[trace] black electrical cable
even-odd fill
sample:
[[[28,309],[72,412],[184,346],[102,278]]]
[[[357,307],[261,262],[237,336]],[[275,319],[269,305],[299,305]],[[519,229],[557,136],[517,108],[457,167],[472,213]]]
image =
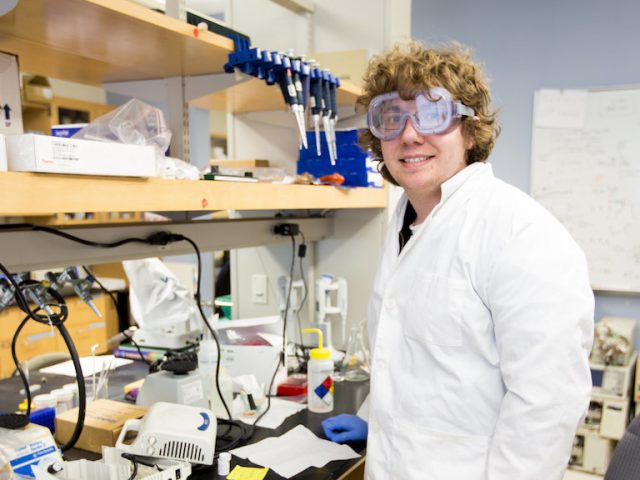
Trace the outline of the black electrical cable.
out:
[[[109,295],[116,309],[116,314],[117,312],[119,324],[121,324],[120,321],[121,321],[119,308],[118,301],[114,294],[103,285],[96,276],[94,276],[87,266],[83,265],[82,267],[87,276],[94,281],[100,288],[103,292]]]
[[[215,380],[217,392],[228,416],[229,421],[232,421],[232,416],[229,408],[222,394],[219,383],[219,374],[221,359],[221,348],[218,337],[207,318],[202,308],[201,301],[201,278],[202,269],[201,254],[196,242],[185,236],[179,235],[180,239],[189,243],[195,251],[197,258],[197,276],[198,280],[195,295],[196,304],[203,321],[211,334],[216,344],[217,352],[217,360],[216,365]]]
[[[299,246],[298,253],[300,276],[303,283],[304,294],[299,306],[296,312],[296,318],[298,326],[299,339],[302,344],[302,327],[300,317],[300,312],[305,304],[308,296],[308,287],[304,270],[303,265],[303,259],[306,255],[306,247],[307,249],[306,239],[301,229],[298,231],[302,238],[302,244]],[[296,347],[295,354],[299,364],[302,363],[298,351]]]
[[[60,447],[63,452],[68,450],[74,446],[78,440],[82,432],[84,425],[86,410],[86,392],[84,378],[82,374],[81,366],[79,357],[71,336],[65,326],[61,322],[57,327],[66,345],[72,360],[76,374],[76,378],[78,386],[78,395],[79,399],[78,418],[73,433],[67,442]]]
[[[250,438],[252,431],[250,425],[237,421],[230,421],[226,419],[218,419],[218,423],[227,426],[227,429],[225,433],[221,435],[218,432],[216,446],[218,452],[230,450],[241,444]],[[239,431],[235,433],[234,428]],[[217,458],[217,453],[214,457]]]
[[[287,320],[291,297],[294,270],[295,266],[296,246],[295,236],[291,233],[290,237],[292,242],[292,257],[289,276],[290,280],[283,316],[282,352],[277,363],[267,391],[267,408],[259,415],[251,426],[251,437],[253,434],[257,424],[266,414],[269,410],[271,405],[271,393],[276,376],[281,365],[285,366],[286,333],[287,329]]]
[[[202,309],[200,298],[202,263],[199,249],[194,241],[185,236],[164,231],[158,232],[146,238],[128,238],[115,242],[108,243],[91,241],[48,227],[27,225],[35,231],[40,231],[51,234],[88,246],[103,248],[114,248],[129,243],[141,243],[153,245],[164,245],[178,241],[187,241],[194,248],[197,258],[198,280],[195,298],[198,309],[203,321],[215,340],[218,352],[218,359],[216,367],[216,388],[229,419],[221,422],[228,425],[227,433],[235,426],[239,428],[241,433],[236,439],[232,440],[231,444],[235,445],[250,438],[253,433],[255,425],[247,429],[245,424],[233,420],[229,409],[222,395],[218,380],[220,367],[221,351],[219,340]],[[270,393],[279,366],[284,363],[284,343],[286,328],[287,314],[285,310],[283,333],[283,351],[277,365],[269,387]],[[287,311],[290,302],[291,288],[290,284],[287,299]],[[270,399],[269,397],[267,409],[256,421],[256,422],[270,409]],[[294,251],[295,258],[295,237],[291,235]],[[293,273],[294,263],[292,259],[291,276]]]
[[[14,334],[12,340],[12,356],[17,370],[23,383],[27,397],[27,412],[25,416],[28,421],[31,411],[31,396],[27,377],[21,367],[16,354],[16,344],[20,332],[28,320],[31,319],[39,323],[47,324],[57,328],[66,344],[74,366],[78,385],[79,407],[77,422],[71,436],[67,442],[60,447],[63,452],[73,447],[79,438],[84,426],[86,407],[86,393],[80,361],[74,344],[64,324],[69,312],[63,297],[55,290],[47,287],[46,291],[57,303],[46,306],[58,308],[59,312],[45,313],[45,317],[37,314],[45,305],[36,306],[34,310],[30,309],[27,301],[21,289],[39,283],[31,280],[24,281],[18,284],[4,265],[0,264],[0,271],[2,271],[14,288],[14,298],[19,308],[27,314]]]
[[[121,332],[122,335],[132,344],[133,344],[137,351],[141,360],[145,363],[150,367],[151,367],[152,363],[149,359],[146,358],[139,345],[133,338],[133,337],[129,335],[125,332]]]
[[[90,241],[53,228],[40,226],[32,226],[33,231],[39,231],[55,235],[84,245],[101,248],[113,248],[121,246],[128,243],[141,243],[155,245],[165,245],[169,243],[183,240],[188,242],[194,249],[197,255],[198,271],[198,281],[196,295],[196,304],[203,320],[215,340],[218,351],[218,360],[216,368],[216,388],[229,419],[232,418],[230,411],[221,393],[218,379],[219,373],[221,352],[218,338],[203,312],[200,302],[201,264],[201,257],[199,249],[195,242],[189,238],[182,235],[164,231],[157,232],[146,238],[131,237],[119,241],[107,243]]]
[[[217,419],[218,423],[227,427],[224,433],[217,432],[217,439],[227,443],[221,447],[218,441],[218,452],[230,450],[241,444],[246,442],[253,434],[253,429],[248,425],[240,421],[233,420],[230,410],[222,394],[219,383],[219,373],[221,361],[221,348],[218,337],[207,318],[201,306],[201,278],[202,264],[200,251],[196,243],[188,237],[180,235],[175,235],[173,240],[183,240],[189,243],[195,251],[197,259],[197,276],[198,280],[196,288],[195,298],[197,306],[204,323],[214,339],[217,349],[217,359],[215,376],[216,388],[222,403],[228,416],[228,419]],[[234,428],[239,430],[237,433],[233,432]]]
[[[136,456],[124,453],[123,452],[122,457],[128,459],[132,464],[132,471],[130,475],[127,480],[133,480],[136,478],[138,470],[138,460]]]
[[[222,448],[218,448],[218,452],[231,450],[241,443],[252,437],[255,431],[256,425],[270,409],[270,394],[278,371],[281,365],[284,365],[285,345],[287,322],[287,316],[290,303],[292,287],[292,282],[290,282],[287,295],[285,308],[283,316],[283,339],[282,352],[277,363],[267,391],[267,408],[258,416],[253,424],[249,425],[232,420],[218,419],[218,423],[224,424],[228,426],[227,431],[221,438],[226,440],[225,436],[232,427],[240,427],[240,433]],[[224,400],[221,395],[218,383],[218,372],[220,361],[220,346],[216,335],[205,316],[200,306],[200,270],[201,262],[199,249],[193,241],[186,237],[180,238],[190,243],[196,252],[198,259],[198,282],[196,292],[196,299],[200,312],[205,323],[213,335],[218,347],[218,367],[216,370],[216,386],[221,399],[226,408]],[[290,268],[290,278],[293,278],[296,252],[295,250],[296,244],[294,235],[290,235],[292,242],[292,260]],[[217,453],[213,458],[217,458]]]
[[[124,239],[114,242],[107,243],[90,241],[65,232],[60,230],[48,227],[36,225],[32,227],[32,231],[38,231],[48,233],[54,235],[88,246],[102,248],[115,248],[130,243],[139,243],[148,244],[150,240],[146,239],[133,237]]]
[[[165,470],[158,465],[145,459],[145,457],[141,457],[137,455],[124,452],[121,453],[121,457],[133,462],[131,463],[135,462],[136,466],[141,465],[152,468],[156,469],[157,471],[161,471]]]
[[[298,258],[299,258],[299,268],[301,277],[304,287],[304,293],[303,298],[301,301],[299,310],[301,310],[306,301],[308,296],[308,292],[306,278],[304,272],[302,259],[306,256],[306,245],[307,247],[306,239],[301,229],[299,233],[302,237],[302,243],[300,246]]]
[[[11,347],[11,352],[14,364],[19,375],[24,385],[27,398],[27,410],[25,416],[28,424],[31,412],[31,394],[27,377],[20,365],[20,363],[17,358],[16,349],[17,340],[20,332],[29,319],[30,317],[27,315],[22,321],[14,333],[12,340]]]
[[[204,323],[210,332],[216,344],[218,357],[217,361],[215,374],[216,388],[229,419],[230,424],[234,423],[230,410],[221,392],[219,381],[219,372],[221,360],[221,349],[218,337],[205,315],[201,305],[201,288],[202,268],[201,253],[196,243],[191,239],[185,236],[168,232],[158,232],[144,239],[136,238],[128,238],[117,242],[107,243],[102,243],[90,241],[47,227],[34,227],[35,230],[53,234],[86,245],[104,248],[113,248],[131,242],[152,244],[157,245],[164,245],[172,242],[181,241],[185,241],[189,243],[195,251],[197,259],[197,276],[198,280],[195,295],[196,304]]]
[[[287,313],[289,309],[292,287],[292,282],[290,282],[286,300],[285,310],[283,316],[283,349],[271,379],[267,393],[267,407],[256,419],[251,426],[240,422],[232,422],[235,427],[240,423],[241,434],[231,442],[218,450],[219,452],[214,455],[214,459],[217,459],[220,451],[228,451],[234,448],[242,442],[253,436],[257,424],[266,414],[270,410],[271,401],[270,393],[278,371],[281,365],[284,365],[285,345],[285,335],[287,323]],[[290,278],[292,278],[295,265],[295,238],[292,234],[291,238],[293,245],[293,250],[292,261],[290,269]],[[225,420],[218,420],[219,423],[228,422]],[[192,470],[197,471],[199,466],[197,466]]]

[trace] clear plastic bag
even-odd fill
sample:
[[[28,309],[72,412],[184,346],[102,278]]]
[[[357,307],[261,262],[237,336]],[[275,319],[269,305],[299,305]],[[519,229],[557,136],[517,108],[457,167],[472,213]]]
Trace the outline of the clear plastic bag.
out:
[[[72,138],[140,145],[150,145],[156,147],[156,157],[163,157],[170,143],[172,133],[167,126],[162,111],[137,99],[132,99],[115,110],[100,117],[76,133]]]
[[[100,117],[76,133],[72,138],[137,145],[153,146],[155,150],[156,164],[156,175],[161,178],[174,179],[187,179],[196,180],[200,178],[200,173],[197,168],[181,160],[164,156],[169,146],[172,134],[165,121],[162,111],[138,99],[132,99],[115,110]]]

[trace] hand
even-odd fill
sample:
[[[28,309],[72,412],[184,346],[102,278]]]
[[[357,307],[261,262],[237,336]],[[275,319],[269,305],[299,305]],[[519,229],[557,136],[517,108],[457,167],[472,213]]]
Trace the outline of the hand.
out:
[[[368,429],[368,423],[356,415],[346,414],[342,414],[326,419],[321,423],[326,437],[330,440],[336,443],[344,443],[348,441],[363,441],[367,439]]]

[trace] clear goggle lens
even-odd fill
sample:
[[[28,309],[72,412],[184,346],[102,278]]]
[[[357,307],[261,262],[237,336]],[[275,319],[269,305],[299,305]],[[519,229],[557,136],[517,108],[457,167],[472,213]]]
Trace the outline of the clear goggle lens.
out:
[[[367,118],[368,126],[374,136],[382,140],[390,140],[400,135],[405,128],[407,119],[411,120],[415,130],[422,135],[429,135],[441,133],[447,130],[454,119],[464,116],[473,116],[475,111],[459,102],[453,102],[448,91],[442,88],[437,87],[416,95],[414,99],[403,100],[397,92],[391,92],[377,96],[370,102]]]

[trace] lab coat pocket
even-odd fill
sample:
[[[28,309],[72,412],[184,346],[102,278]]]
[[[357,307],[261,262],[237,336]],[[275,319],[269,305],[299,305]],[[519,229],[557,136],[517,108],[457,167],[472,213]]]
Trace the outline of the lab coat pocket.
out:
[[[487,461],[492,440],[492,436],[474,435],[455,433],[447,433],[431,430],[413,422],[399,422],[397,432],[394,438],[394,446],[398,451],[403,452],[404,461],[401,467],[402,471],[396,478],[416,480],[486,480]]]
[[[405,335],[425,345],[436,345],[446,347],[457,347],[462,345],[462,325],[464,296],[465,292],[463,283],[446,277],[429,274],[422,274],[417,277],[412,290],[416,296],[414,304],[410,306],[405,313]]]

